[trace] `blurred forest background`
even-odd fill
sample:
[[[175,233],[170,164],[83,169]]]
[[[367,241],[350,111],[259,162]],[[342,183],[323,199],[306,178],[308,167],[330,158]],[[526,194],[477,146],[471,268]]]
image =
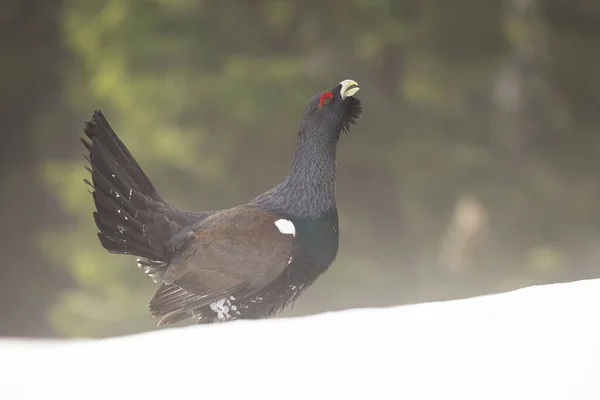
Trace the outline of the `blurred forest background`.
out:
[[[450,299],[509,290],[529,285],[600,277],[600,2],[585,0],[249,0],[0,0],[0,203],[2,274],[0,281],[0,335],[35,336],[102,336],[138,332],[156,327],[146,308],[155,285],[137,269],[133,257],[109,255],[99,245],[92,216],[92,199],[81,179],[87,176],[80,136],[94,109],[101,109],[163,195],[173,205],[193,209],[218,209],[242,203],[278,183],[290,168],[300,118],[310,95],[349,77],[358,81],[365,112],[357,127],[341,139],[338,152],[338,200],[342,244],[337,262],[283,317],[362,306],[382,306]]]

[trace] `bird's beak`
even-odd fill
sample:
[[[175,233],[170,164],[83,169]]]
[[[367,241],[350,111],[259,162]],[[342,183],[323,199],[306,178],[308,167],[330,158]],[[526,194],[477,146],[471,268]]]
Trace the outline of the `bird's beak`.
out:
[[[352,96],[360,89],[357,82],[353,80],[348,79],[341,82],[340,81],[341,87],[340,92],[342,99],[345,99]]]

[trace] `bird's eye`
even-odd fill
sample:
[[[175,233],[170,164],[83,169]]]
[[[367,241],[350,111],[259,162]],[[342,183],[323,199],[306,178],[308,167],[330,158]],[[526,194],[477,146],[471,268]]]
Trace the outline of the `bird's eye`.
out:
[[[330,92],[324,92],[320,97],[320,99],[318,107],[320,109],[322,106],[330,104],[333,98],[333,94]]]

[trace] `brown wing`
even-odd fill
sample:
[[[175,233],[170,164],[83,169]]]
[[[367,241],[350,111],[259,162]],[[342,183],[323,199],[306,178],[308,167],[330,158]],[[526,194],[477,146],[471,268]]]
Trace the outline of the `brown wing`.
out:
[[[283,218],[276,213],[268,212],[256,207],[242,206],[214,214],[204,220],[197,231],[195,236],[185,248],[171,260],[171,264],[164,276],[164,282],[150,302],[150,308],[154,316],[162,316],[168,313],[187,311],[203,307],[215,301],[230,295],[245,296],[267,285],[283,272],[290,259],[295,234],[281,232],[275,222]]]

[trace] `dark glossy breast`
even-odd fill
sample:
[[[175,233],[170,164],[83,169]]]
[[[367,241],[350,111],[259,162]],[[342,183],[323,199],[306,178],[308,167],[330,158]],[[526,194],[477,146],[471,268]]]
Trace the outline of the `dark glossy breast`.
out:
[[[317,219],[292,220],[297,227],[298,235],[298,252],[306,252],[316,267],[326,270],[336,258],[339,244],[339,231],[337,209],[324,214]]]

